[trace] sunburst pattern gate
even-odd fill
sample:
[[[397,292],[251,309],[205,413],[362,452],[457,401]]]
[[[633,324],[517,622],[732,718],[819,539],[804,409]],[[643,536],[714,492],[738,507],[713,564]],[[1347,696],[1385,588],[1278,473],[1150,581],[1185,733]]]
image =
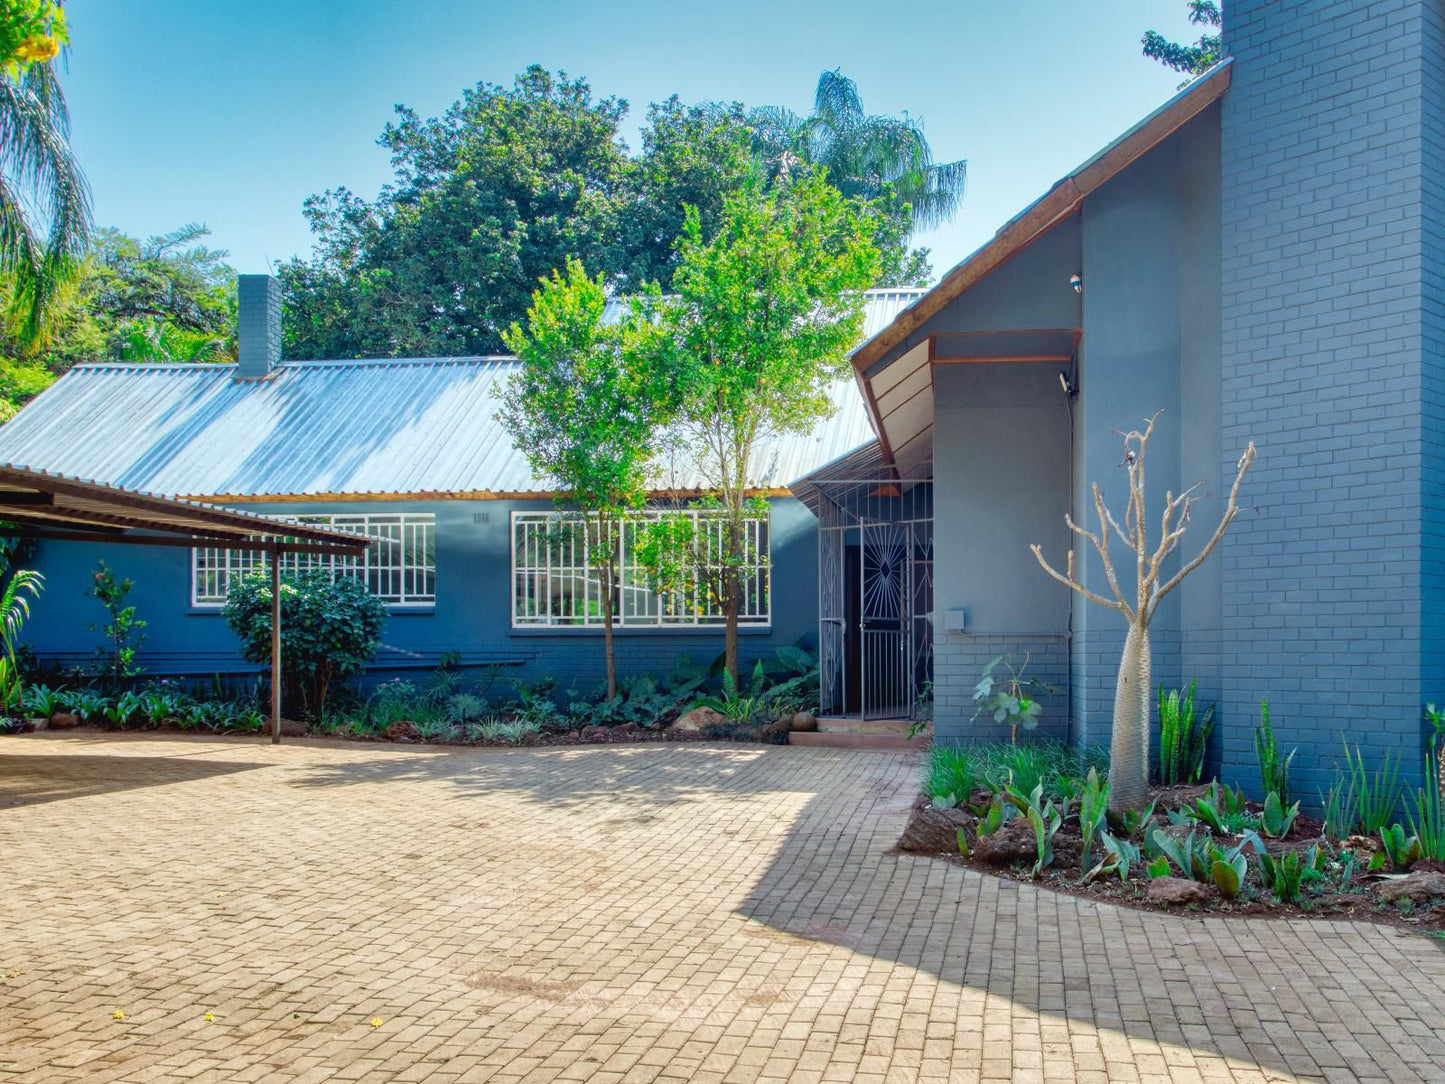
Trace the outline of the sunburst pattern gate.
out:
[[[904,481],[885,477],[810,478],[809,503],[819,518],[819,649],[822,712],[829,715],[850,715],[865,719],[913,717],[921,690],[932,678],[932,483],[926,480]]]

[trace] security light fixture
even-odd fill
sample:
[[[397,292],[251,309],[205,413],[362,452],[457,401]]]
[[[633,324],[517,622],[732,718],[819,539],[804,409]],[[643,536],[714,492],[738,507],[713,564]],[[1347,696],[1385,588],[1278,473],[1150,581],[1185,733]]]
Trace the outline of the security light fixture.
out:
[[[1060,371],[1058,374],[1058,379],[1065,396],[1071,399],[1077,394],[1077,389],[1070,380],[1066,371]]]
[[[1069,283],[1074,292],[1080,294],[1082,293],[1082,277],[1077,273],[1070,276]]]

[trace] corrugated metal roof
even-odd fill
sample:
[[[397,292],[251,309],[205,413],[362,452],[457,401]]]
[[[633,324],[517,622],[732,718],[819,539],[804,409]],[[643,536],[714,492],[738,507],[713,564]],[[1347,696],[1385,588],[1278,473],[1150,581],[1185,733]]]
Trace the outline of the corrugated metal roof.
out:
[[[158,494],[216,498],[315,495],[526,494],[548,492],[496,420],[501,382],[519,364],[509,357],[284,363],[264,382],[237,382],[231,365],[78,366],[0,428],[0,463],[50,471]],[[833,391],[838,411],[811,434],[770,440],[757,459],[754,485],[773,489],[873,437],[855,382],[844,379]],[[706,483],[680,459],[671,465],[658,488],[703,489]]]
[[[75,368],[0,428],[0,463],[54,472],[158,494],[198,497],[287,497],[316,495],[518,495],[550,493],[550,486],[534,474],[496,419],[502,382],[519,364],[510,357],[399,359],[283,363],[264,382],[238,382],[233,365],[88,365]],[[768,440],[755,460],[753,485],[774,490],[875,438],[856,382],[845,378],[832,391],[836,413],[807,436],[789,435]],[[871,336],[924,291],[899,289],[869,292],[864,333]],[[696,468],[680,455],[665,464],[659,489],[700,490],[708,487]]]

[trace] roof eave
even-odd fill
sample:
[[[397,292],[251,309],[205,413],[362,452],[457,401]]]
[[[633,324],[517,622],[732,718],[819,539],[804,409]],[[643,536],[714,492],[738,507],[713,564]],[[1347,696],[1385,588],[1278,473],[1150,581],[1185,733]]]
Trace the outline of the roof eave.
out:
[[[863,374],[949,304],[1060,222],[1076,213],[1087,196],[1182,128],[1225,93],[1231,81],[1232,61],[1227,57],[1051,187],[1048,192],[1004,225],[990,240],[947,273],[934,288],[903,311],[890,324],[852,354],[852,364],[875,428],[882,431],[877,409]]]

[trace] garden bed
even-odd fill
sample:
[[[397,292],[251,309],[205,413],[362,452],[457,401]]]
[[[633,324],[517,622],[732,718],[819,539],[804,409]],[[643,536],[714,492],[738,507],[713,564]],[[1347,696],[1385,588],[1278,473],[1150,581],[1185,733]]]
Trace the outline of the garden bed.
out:
[[[1267,818],[1265,806],[1219,784],[1151,787],[1148,819],[1109,828],[1099,805],[1100,776],[1093,777],[1093,805],[1086,796],[1091,780],[1079,773],[1077,755],[1060,748],[1021,768],[1030,792],[1010,786],[1009,751],[975,754],[981,765],[994,756],[991,778],[969,787],[967,799],[927,793],[951,779],[967,781],[968,767],[950,777],[947,759],[958,751],[938,750],[931,757],[929,784],[914,805],[897,850],[936,858],[991,875],[1095,900],[1144,909],[1226,917],[1287,917],[1376,922],[1445,939],[1445,861],[1428,853],[1433,841],[1428,829],[1416,836],[1414,818],[1395,835],[1395,820],[1384,830],[1395,846],[1387,846],[1381,834],[1331,833],[1326,823],[1299,813],[1285,821],[1276,802]],[[1059,820],[1040,859],[1039,824],[1048,833],[1051,806]],[[1096,809],[1098,818],[1086,851],[1084,815]],[[1399,843],[1425,838],[1424,856]]]

